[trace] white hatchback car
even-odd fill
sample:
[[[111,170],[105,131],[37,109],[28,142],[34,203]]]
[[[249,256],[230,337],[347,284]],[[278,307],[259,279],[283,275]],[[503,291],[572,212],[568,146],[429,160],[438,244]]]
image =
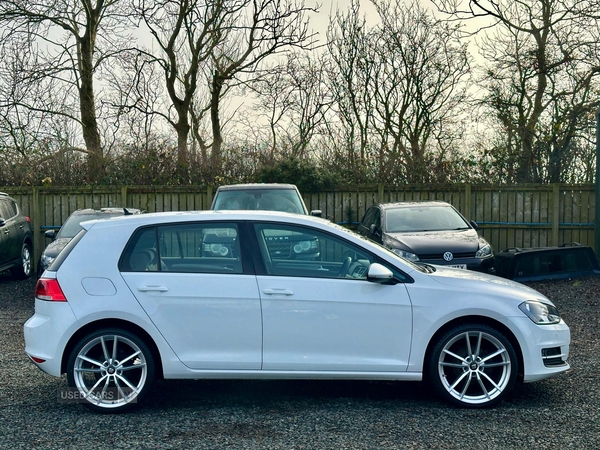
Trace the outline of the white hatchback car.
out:
[[[139,215],[82,223],[83,229],[64,249],[36,285],[35,313],[24,325],[26,352],[39,369],[57,377],[66,372],[69,384],[87,407],[100,412],[122,412],[143,399],[156,379],[204,378],[429,380],[443,397],[457,405],[475,408],[493,405],[506,396],[517,381],[533,382],[568,370],[570,332],[552,302],[536,291],[507,279],[449,268],[415,264],[343,228],[319,218],[263,211],[209,211]],[[311,250],[315,241],[319,247],[319,260],[303,260],[281,253],[282,244],[297,255]]]

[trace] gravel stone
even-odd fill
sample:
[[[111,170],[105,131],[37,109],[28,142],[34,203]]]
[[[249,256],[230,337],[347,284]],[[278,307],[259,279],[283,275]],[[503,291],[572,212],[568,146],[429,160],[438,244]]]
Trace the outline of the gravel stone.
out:
[[[16,281],[0,273],[0,427],[0,448],[21,449],[110,448],[129,449],[274,449],[297,450],[332,449],[595,449],[600,448],[600,325],[600,276],[527,283],[553,300],[572,330],[572,341],[569,372],[540,382],[518,386],[510,397],[495,408],[480,410],[457,409],[440,401],[425,383],[407,382],[333,381],[204,381],[178,380],[158,382],[151,394],[139,408],[122,415],[95,414],[80,405],[59,400],[59,392],[67,386],[66,377],[54,378],[40,371],[25,357],[22,325],[33,313],[35,280]]]

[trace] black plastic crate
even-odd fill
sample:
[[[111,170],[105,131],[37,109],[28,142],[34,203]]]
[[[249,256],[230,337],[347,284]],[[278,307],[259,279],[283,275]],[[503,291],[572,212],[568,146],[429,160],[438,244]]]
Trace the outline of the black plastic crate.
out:
[[[547,279],[569,278],[600,274],[600,267],[595,254],[591,247],[581,245],[577,243],[570,243],[555,247],[519,248],[510,248],[495,255],[496,274],[500,276],[518,281],[537,281]]]

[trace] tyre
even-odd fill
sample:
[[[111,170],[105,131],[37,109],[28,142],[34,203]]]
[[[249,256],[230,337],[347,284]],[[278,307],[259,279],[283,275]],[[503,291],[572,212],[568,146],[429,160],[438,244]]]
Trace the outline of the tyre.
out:
[[[434,386],[438,393],[448,401],[458,406],[470,408],[479,408],[492,406],[505,398],[515,385],[519,368],[516,353],[510,341],[501,333],[492,327],[485,325],[470,324],[460,326],[443,335],[435,345],[429,367],[429,375]]]
[[[119,413],[129,409],[141,402],[151,388],[155,377],[155,364],[152,354],[142,339],[129,331],[118,329],[103,329],[90,334],[81,340],[72,351],[69,357],[67,369],[67,377],[69,386],[78,389],[78,396],[86,407],[98,412],[109,413]]]
[[[11,273],[15,278],[24,279],[31,277],[33,267],[32,264],[32,251],[30,243],[25,242],[22,246],[20,262],[19,265],[11,269]]]

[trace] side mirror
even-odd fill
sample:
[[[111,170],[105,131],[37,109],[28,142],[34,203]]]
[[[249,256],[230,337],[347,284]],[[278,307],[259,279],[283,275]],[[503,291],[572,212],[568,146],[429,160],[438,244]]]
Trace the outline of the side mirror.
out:
[[[470,223],[475,230],[478,230],[479,228],[478,224],[473,220],[471,220]]]
[[[377,236],[381,236],[379,231],[376,225],[375,224],[371,224],[370,228],[369,226],[369,231],[371,235]]]
[[[393,282],[394,278],[392,271],[382,265],[378,263],[372,263],[369,267],[367,274],[367,281],[383,284]]]
[[[46,238],[52,239],[52,240],[54,239],[56,235],[56,231],[54,230],[46,230],[44,234]]]
[[[311,216],[320,217],[322,217],[322,211],[320,210],[312,210],[310,213]]]
[[[4,226],[6,222],[3,218],[0,218],[0,227]]]

